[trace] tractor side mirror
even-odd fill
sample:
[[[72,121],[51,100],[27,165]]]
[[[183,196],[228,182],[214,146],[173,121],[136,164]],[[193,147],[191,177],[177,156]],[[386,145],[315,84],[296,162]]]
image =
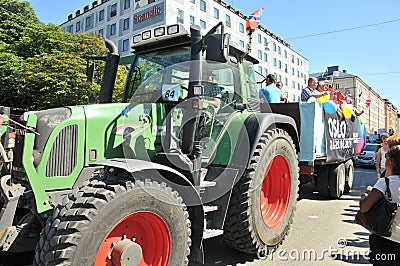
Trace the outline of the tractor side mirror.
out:
[[[226,33],[224,34],[211,34],[207,36],[206,37],[207,48],[206,49],[206,60],[214,61],[218,62],[225,63],[228,61],[229,51],[229,47],[230,35]]]

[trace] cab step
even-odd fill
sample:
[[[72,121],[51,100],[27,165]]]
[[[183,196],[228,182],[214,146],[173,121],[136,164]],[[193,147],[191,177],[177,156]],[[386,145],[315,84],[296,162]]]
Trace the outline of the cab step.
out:
[[[209,213],[215,211],[219,209],[219,206],[215,205],[207,205],[203,207],[204,211],[204,213]]]
[[[223,234],[223,230],[219,229],[216,229],[208,228],[204,230],[203,235],[203,239],[207,239],[215,237]]]

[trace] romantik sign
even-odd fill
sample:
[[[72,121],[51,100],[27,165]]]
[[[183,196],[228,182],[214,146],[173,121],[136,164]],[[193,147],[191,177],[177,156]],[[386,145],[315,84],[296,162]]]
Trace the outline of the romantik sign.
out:
[[[162,14],[162,11],[160,7],[158,6],[154,6],[151,10],[146,12],[142,14],[135,15],[134,18],[134,23],[136,24],[146,20],[150,18],[155,17]]]

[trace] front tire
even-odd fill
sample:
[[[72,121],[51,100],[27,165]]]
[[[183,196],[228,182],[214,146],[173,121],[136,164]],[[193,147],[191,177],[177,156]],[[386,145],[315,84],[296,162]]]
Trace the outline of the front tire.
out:
[[[255,254],[266,249],[272,249],[280,245],[287,234],[293,221],[298,195],[298,189],[299,183],[297,157],[295,148],[292,140],[286,131],[279,129],[269,130],[263,134],[258,143],[251,159],[251,164],[244,174],[235,186],[232,192],[232,196],[226,219],[223,238],[225,243],[232,248],[245,252]]]
[[[182,199],[177,192],[166,186],[166,184],[148,180],[144,181],[122,181],[115,177],[106,175],[102,178],[94,179],[88,184],[64,200],[63,205],[56,208],[53,217],[49,218],[37,246],[35,258],[36,265],[92,265],[99,266],[124,264],[128,260],[138,262],[140,266],[149,265],[187,265],[190,248],[190,225],[189,216]]]

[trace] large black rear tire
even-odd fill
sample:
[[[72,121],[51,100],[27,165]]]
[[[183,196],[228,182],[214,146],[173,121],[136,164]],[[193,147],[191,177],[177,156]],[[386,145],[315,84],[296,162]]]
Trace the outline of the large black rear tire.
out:
[[[189,217],[186,207],[178,193],[163,183],[148,180],[144,181],[122,181],[114,176],[106,176],[92,180],[86,185],[63,200],[63,204],[55,209],[53,217],[49,218],[45,227],[42,232],[41,237],[36,249],[35,261],[36,265],[111,265],[111,260],[123,255],[130,256],[130,260],[142,257],[156,265],[187,265],[190,248],[190,224]],[[136,255],[140,245],[142,252]],[[114,254],[111,258],[106,258],[110,254]]]
[[[233,189],[232,196],[225,223],[223,239],[226,244],[235,249],[245,252],[255,254],[259,252],[273,249],[280,245],[288,233],[293,220],[297,202],[299,185],[297,155],[292,139],[286,131],[280,129],[268,130],[268,131],[262,135],[258,142],[249,167]]]

